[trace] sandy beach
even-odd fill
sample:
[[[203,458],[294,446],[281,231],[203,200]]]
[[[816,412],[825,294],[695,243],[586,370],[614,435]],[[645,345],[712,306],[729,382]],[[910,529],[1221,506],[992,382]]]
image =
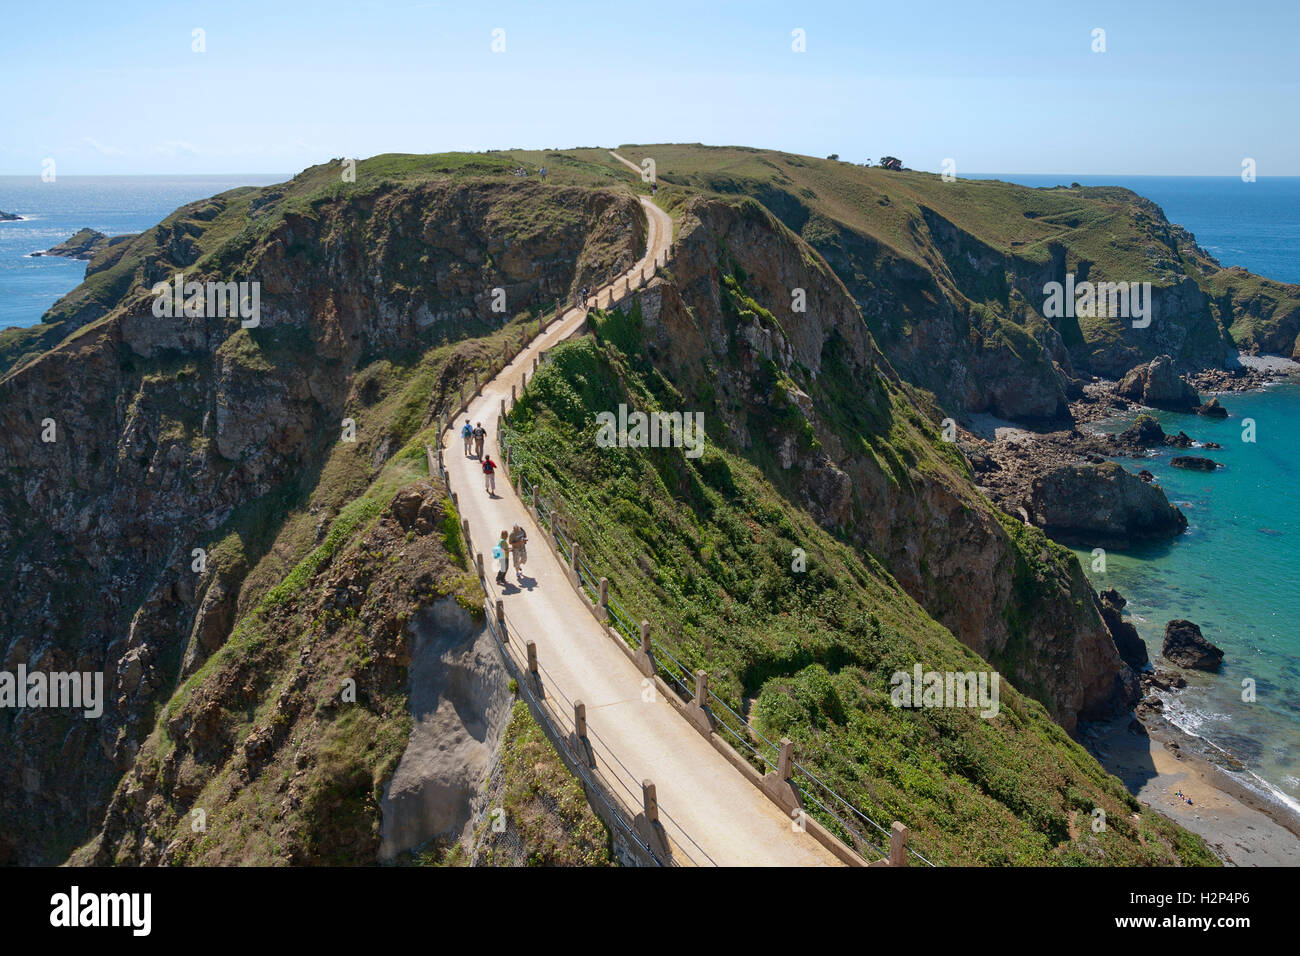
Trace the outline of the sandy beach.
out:
[[[1129,731],[1130,717],[1091,726],[1084,743],[1108,771],[1118,777],[1137,798],[1201,837],[1226,864],[1240,866],[1300,866],[1300,815],[1242,782],[1240,776],[1215,764],[1215,755],[1200,741],[1157,716],[1144,719],[1145,735]],[[1179,791],[1191,800],[1191,805],[1175,794]]]

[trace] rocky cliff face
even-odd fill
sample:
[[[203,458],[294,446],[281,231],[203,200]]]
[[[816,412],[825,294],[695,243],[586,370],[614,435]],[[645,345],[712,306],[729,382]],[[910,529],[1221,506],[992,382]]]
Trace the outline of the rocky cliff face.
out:
[[[453,639],[460,631],[476,631],[468,613],[448,597],[434,603],[464,576],[444,547],[441,534],[451,504],[426,480],[399,491],[368,527],[359,527],[354,540],[338,539],[297,588],[279,588],[242,620],[230,642],[172,699],[112,796],[100,832],[74,859],[92,865],[260,864],[275,863],[341,865],[377,860],[381,845],[380,805],[383,786],[403,751],[411,724],[405,705],[407,669],[413,657],[414,621],[421,606],[441,608],[441,620],[431,627]]]
[[[1291,354],[1300,330],[1300,290],[1237,270],[1223,270],[1184,228],[1169,222],[1159,207],[1128,190],[1113,187],[1034,189],[993,182],[944,182],[938,177],[912,172],[894,173],[764,151],[647,145],[645,153],[658,156],[660,175],[670,182],[755,198],[822,254],[858,304],[884,354],[904,379],[932,392],[952,415],[985,412],[1031,424],[1067,418],[1067,400],[1090,375],[1114,380],[1159,355],[1168,353],[1182,371],[1224,368],[1233,347]],[[1047,308],[1047,284],[1066,283],[1068,275],[1079,283],[1150,283],[1150,324],[1135,323],[1125,307],[1099,309],[1096,314],[1055,314]]]
[[[723,439],[764,465],[775,484],[823,525],[846,534],[881,561],[913,598],[971,648],[1012,675],[1018,685],[1039,697],[1067,728],[1080,716],[1098,716],[1125,705],[1132,691],[1122,679],[1125,669],[1077,561],[1041,536],[1005,521],[973,489],[967,464],[950,446],[946,448],[915,403],[925,401],[906,387],[877,348],[852,297],[824,262],[754,203],[695,200],[675,245],[670,280],[643,295],[646,334],[670,381],[721,419]],[[805,291],[807,312],[791,311],[794,289]]]
[[[463,355],[419,362],[442,342],[489,334],[510,316],[547,308],[572,288],[631,265],[643,245],[644,221],[634,198],[611,191],[538,187],[534,184],[432,182],[378,187],[297,204],[269,189],[242,231],[250,197],[196,203],[129,243],[113,265],[86,285],[112,276],[118,299],[107,306],[87,292],[73,294],[51,329],[80,329],[57,348],[23,363],[0,381],[0,570],[12,584],[11,599],[0,605],[0,669],[103,671],[107,701],[98,721],[53,711],[0,711],[0,737],[10,758],[0,771],[0,862],[58,862],[98,821],[110,791],[152,726],[154,709],[225,640],[236,617],[243,578],[271,545],[289,513],[310,505],[319,524],[361,487],[468,374]],[[260,325],[241,329],[239,318],[155,318],[149,287],[180,272],[191,278],[261,282]],[[494,288],[505,290],[506,316],[490,311]],[[345,418],[355,422],[357,443],[340,444]],[[425,378],[407,397],[396,396],[417,370]],[[317,484],[335,472],[350,475],[326,489]]]

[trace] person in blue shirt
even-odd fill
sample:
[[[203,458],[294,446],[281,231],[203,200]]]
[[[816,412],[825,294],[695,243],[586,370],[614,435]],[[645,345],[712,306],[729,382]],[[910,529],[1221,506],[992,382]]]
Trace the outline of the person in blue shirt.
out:
[[[464,444],[464,453],[467,458],[472,455],[472,449],[473,429],[468,418],[462,427],[461,432]]]
[[[507,540],[507,533],[503,531],[498,542],[493,550],[493,558],[497,565],[496,583],[504,584],[509,565],[509,550]]]

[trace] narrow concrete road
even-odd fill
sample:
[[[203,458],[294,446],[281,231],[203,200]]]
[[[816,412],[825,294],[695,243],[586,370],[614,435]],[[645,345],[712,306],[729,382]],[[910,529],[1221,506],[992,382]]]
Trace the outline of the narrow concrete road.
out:
[[[615,150],[609,150],[610,155],[619,162],[626,166],[633,172],[639,176],[643,175],[643,170],[639,166],[620,155]]]
[[[489,592],[503,600],[508,626],[523,640],[534,640],[545,685],[556,711],[571,716],[574,699],[585,703],[591,741],[602,771],[632,813],[641,808],[640,780],[649,779],[656,784],[661,821],[674,846],[674,859],[685,865],[841,865],[812,835],[795,831],[791,821],[659,695],[643,700],[643,676],[603,630],[578,597],[540,530],[499,472],[494,499],[486,494],[479,459],[464,456],[459,430],[466,417],[488,429],[487,452],[499,461],[495,427],[502,399],[509,399],[512,384],[518,387],[537,355],[572,335],[583,324],[584,312],[574,308],[502,371],[441,438],[451,486],[458,496],[461,517],[469,521],[474,548],[484,554]],[[526,529],[530,542],[524,579],[518,583],[512,566],[505,589],[495,584],[490,552],[500,532],[517,523]],[[626,276],[636,276],[671,245],[672,219],[648,199],[641,198],[648,219],[647,254]],[[601,291],[601,301],[609,302],[610,288]]]

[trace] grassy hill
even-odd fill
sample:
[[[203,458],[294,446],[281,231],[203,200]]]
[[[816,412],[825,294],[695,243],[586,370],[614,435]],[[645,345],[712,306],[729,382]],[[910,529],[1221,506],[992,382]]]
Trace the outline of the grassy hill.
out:
[[[107,808],[105,832],[77,858],[132,862],[363,862],[373,858],[376,800],[405,735],[401,617],[464,589],[453,538],[425,533],[416,548],[394,525],[393,496],[419,479],[419,447],[440,410],[553,302],[629,266],[643,248],[645,224],[634,198],[650,190],[601,148],[380,157],[357,163],[354,182],[334,160],[275,186],[235,190],[188,205],[91,264],[86,280],[33,327],[0,335],[0,561],[18,596],[2,613],[8,664],[48,637],[58,658],[101,668],[114,692],[100,727],[8,722],[0,730],[18,758],[0,784],[2,860],[58,861],[93,833],[98,812]],[[662,203],[676,218],[679,247],[642,313],[597,317],[595,337],[561,349],[513,419],[527,465],[572,501],[592,556],[618,582],[620,599],[654,621],[688,662],[710,668],[721,691],[769,733],[793,735],[823,774],[866,807],[916,826],[922,847],[945,863],[1202,863],[1211,859],[1200,842],[1136,805],[1057,724],[1115,704],[1116,658],[1074,559],[996,513],[974,488],[966,462],[934,430],[944,410],[989,408],[1030,417],[1057,412],[1072,358],[1142,351],[1124,330],[1059,329],[1035,313],[1029,290],[1059,266],[1137,270],[1169,283],[1199,260],[1188,239],[1127,193],[960,183],[757,150],[654,146]],[[711,448],[698,462],[674,453],[592,455],[590,418],[622,399],[706,411]],[[889,673],[918,661],[933,669],[998,667],[1007,681],[1001,718],[895,709],[885,693]],[[192,278],[261,281],[263,325],[243,330],[235,318],[155,319],[150,287],[180,271]],[[1214,288],[1213,309],[1249,312],[1255,342],[1283,327],[1292,293],[1247,275]],[[346,716],[322,709],[330,687],[358,668],[374,676],[367,706]],[[566,810],[579,844],[539,858],[600,858],[589,823]],[[185,815],[201,799],[218,825],[209,840],[186,835]],[[20,765],[41,768],[47,786],[32,799],[14,774]],[[431,569],[427,588],[402,573],[406,547]],[[1078,824],[1096,806],[1113,822],[1102,835]],[[795,546],[812,557],[805,577],[787,572]],[[507,315],[489,312],[487,290],[507,290]],[[64,439],[49,446],[36,433],[53,416]],[[513,172],[520,165],[549,167],[547,183]],[[808,313],[790,311],[791,288],[808,292]],[[207,550],[207,570],[189,570],[194,547]],[[1206,347],[1189,325],[1184,358]],[[89,808],[86,823],[61,811],[69,803]]]

